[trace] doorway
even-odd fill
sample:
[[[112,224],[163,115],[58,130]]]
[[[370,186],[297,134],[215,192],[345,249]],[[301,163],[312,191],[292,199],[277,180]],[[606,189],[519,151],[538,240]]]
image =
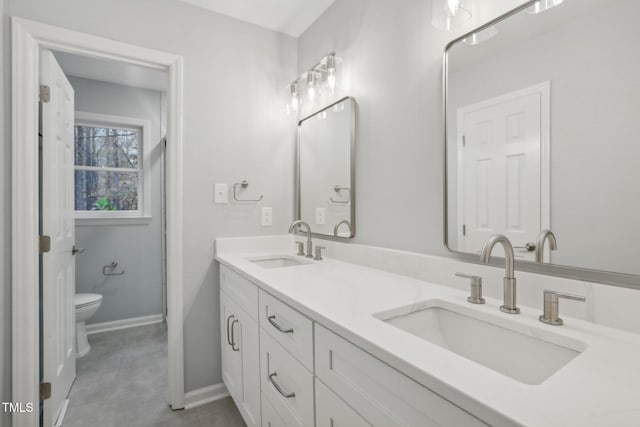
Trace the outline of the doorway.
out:
[[[39,198],[38,138],[39,96],[42,65],[41,55],[47,50],[54,50],[85,57],[129,65],[134,65],[165,72],[169,75],[166,102],[167,119],[166,124],[167,145],[166,156],[166,225],[167,277],[168,375],[169,403],[174,410],[184,407],[182,306],[182,229],[181,177],[182,163],[181,151],[182,139],[182,59],[178,56],[12,17],[13,113],[12,140],[13,159],[12,168],[12,253],[12,328],[13,400],[42,404],[40,397],[42,390],[46,399],[48,378],[44,378],[44,387],[40,385],[39,358],[46,345],[38,340],[45,327],[39,323],[39,299],[44,296],[39,290],[39,275],[44,272],[39,263],[40,253],[44,259],[48,256],[45,239],[40,239],[38,219],[41,204]],[[17,426],[38,425],[39,414],[35,411],[15,420]],[[65,293],[58,293],[69,303],[69,276],[65,276]],[[69,317],[60,324],[60,330],[70,327]],[[70,347],[66,345],[62,353],[67,354]],[[68,344],[69,334],[61,339]],[[74,248],[65,248],[70,255]]]
[[[484,243],[492,235],[497,233],[506,235],[514,244],[516,258],[533,260],[533,253],[526,249],[528,243],[534,243],[540,230],[550,227],[550,82],[541,84],[492,98],[458,109],[457,130],[457,162],[458,250],[479,253]]]

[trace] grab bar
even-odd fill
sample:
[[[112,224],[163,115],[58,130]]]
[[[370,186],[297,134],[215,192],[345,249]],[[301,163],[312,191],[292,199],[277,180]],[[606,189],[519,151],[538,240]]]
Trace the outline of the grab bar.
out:
[[[102,270],[102,274],[105,276],[116,276],[125,275],[125,270],[120,271],[122,272],[116,273],[107,273],[107,269],[111,269],[111,270],[115,269],[118,265],[118,263],[114,261],[111,264],[103,266]]]

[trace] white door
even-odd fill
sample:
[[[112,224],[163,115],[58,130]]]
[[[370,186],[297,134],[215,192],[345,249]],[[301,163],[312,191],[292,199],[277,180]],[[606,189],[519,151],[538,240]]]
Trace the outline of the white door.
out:
[[[533,253],[523,249],[528,242],[534,243],[539,232],[549,220],[542,215],[548,204],[548,194],[543,195],[543,174],[548,173],[548,165],[542,165],[547,154],[545,146],[545,129],[548,125],[544,120],[542,111],[548,107],[544,90],[548,85],[541,86],[520,91],[461,109],[459,113],[462,135],[459,163],[460,168],[459,181],[461,185],[462,221],[463,226],[459,233],[459,241],[462,251],[479,253],[485,241],[493,234],[505,234],[514,245],[516,258],[534,260]],[[501,246],[495,254],[503,257]]]
[[[75,338],[75,263],[72,251],[75,242],[73,185],[74,181],[74,91],[50,50],[41,53],[41,84],[50,87],[50,101],[42,104],[42,233],[51,238],[51,251],[43,254],[42,289],[43,343],[42,356],[44,382],[51,382],[51,398],[44,401],[44,427],[60,424],[59,416],[66,408],[66,399],[76,374],[74,342]]]

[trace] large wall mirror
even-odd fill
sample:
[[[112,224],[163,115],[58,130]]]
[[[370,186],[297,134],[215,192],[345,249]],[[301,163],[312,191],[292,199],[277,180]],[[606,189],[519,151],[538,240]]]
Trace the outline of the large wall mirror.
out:
[[[564,271],[568,275],[589,279],[589,274],[597,271],[614,273],[605,277],[637,284],[640,273],[638,258],[640,243],[640,49],[637,44],[640,39],[640,0],[567,0],[529,2],[511,13],[451,43],[445,53],[446,179],[446,244],[453,251],[476,255],[491,234],[505,234],[515,246],[516,261],[543,263],[542,267],[531,267],[535,271]],[[557,250],[546,249],[534,259],[534,250],[539,232],[550,229],[557,239]]]
[[[355,143],[356,121],[356,104],[353,98],[347,97],[301,120],[298,127],[297,204],[297,218],[307,222],[315,235],[343,238],[353,238],[355,234]]]

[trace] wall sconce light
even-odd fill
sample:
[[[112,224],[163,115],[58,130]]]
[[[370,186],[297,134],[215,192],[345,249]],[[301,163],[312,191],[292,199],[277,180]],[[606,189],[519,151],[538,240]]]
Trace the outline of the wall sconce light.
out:
[[[471,12],[467,9],[463,3],[463,0],[432,0],[432,25],[437,28],[445,31],[449,31],[461,25],[472,17]]]
[[[287,105],[287,112],[298,115],[303,109],[310,113],[313,109],[315,105],[322,105],[330,101],[333,96],[340,88],[340,74],[342,61],[332,52],[324,57],[316,64],[307,71],[303,73],[294,81],[289,85],[290,91],[290,99]]]

